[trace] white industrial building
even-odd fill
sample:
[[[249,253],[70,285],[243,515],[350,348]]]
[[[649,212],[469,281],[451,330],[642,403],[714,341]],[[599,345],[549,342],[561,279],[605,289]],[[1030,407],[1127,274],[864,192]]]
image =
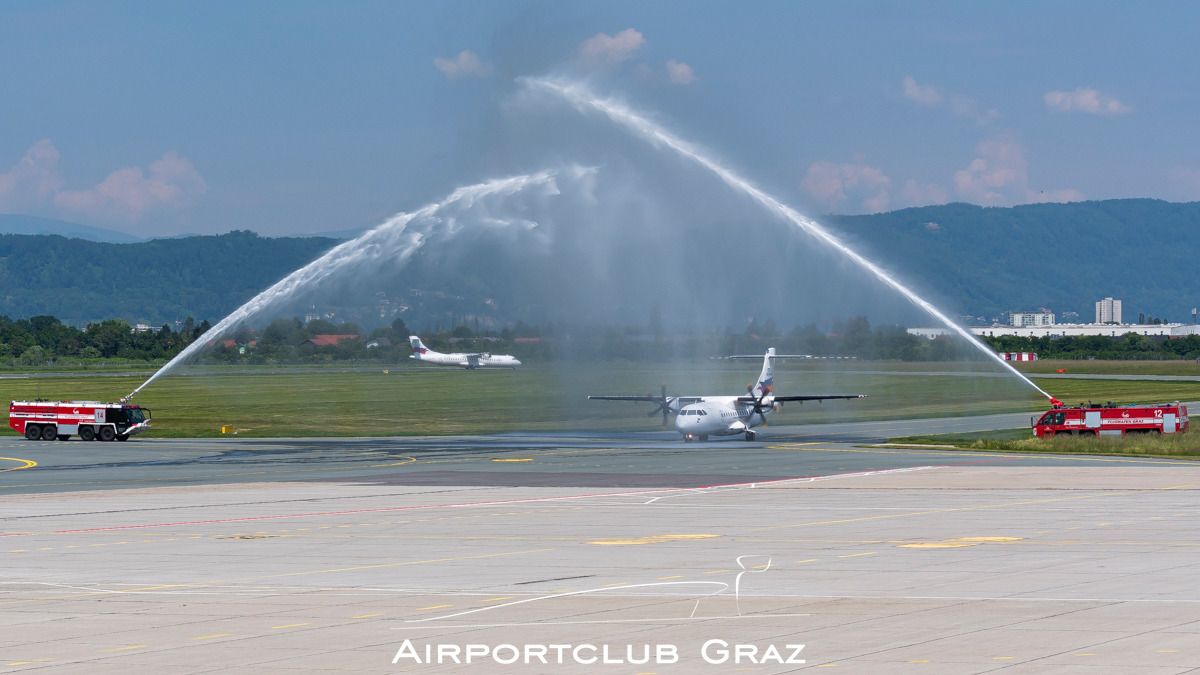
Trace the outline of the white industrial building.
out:
[[[1009,325],[1021,327],[1026,326],[1040,326],[1055,325],[1055,317],[1054,313],[1047,311],[1041,311],[1037,312],[1010,312],[1008,315],[1008,321]]]
[[[1180,337],[1191,335],[1200,335],[1200,327],[1192,324],[1169,323],[1144,325],[1136,324],[1117,325],[1089,324],[1058,324],[1039,326],[1023,326],[1001,325],[968,327],[969,331],[978,336],[998,337],[1003,336],[1032,337],[1097,336],[1119,337],[1131,332],[1147,336]],[[946,335],[954,335],[956,331],[941,327],[917,327],[907,329],[908,333],[931,339]]]

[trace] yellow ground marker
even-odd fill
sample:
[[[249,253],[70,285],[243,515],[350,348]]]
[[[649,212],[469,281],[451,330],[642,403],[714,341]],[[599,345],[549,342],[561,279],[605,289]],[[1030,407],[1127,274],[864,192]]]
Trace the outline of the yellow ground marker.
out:
[[[1094,656],[1097,654],[1093,653],[1077,653],[1079,654],[1075,654],[1075,656]]]
[[[994,661],[995,660],[1003,660],[1012,659],[1015,657],[1007,656],[1003,656],[999,657],[992,657]]]
[[[491,602],[511,599],[516,596],[505,596],[507,597],[502,597],[494,598],[483,600],[483,602]]]
[[[35,461],[18,458],[0,457],[0,460],[5,460],[24,463],[23,466],[9,468],[0,470],[0,472],[16,471],[31,468],[37,465]]]
[[[271,627],[272,630],[277,629],[296,627],[308,625],[311,625],[310,621],[305,623],[300,623],[283,625]]]
[[[222,634],[217,634],[192,638],[192,640],[203,640],[224,637],[232,635],[231,633],[226,633]]]
[[[617,586],[626,585],[629,583],[627,582],[615,582],[617,583],[607,584],[606,584],[601,587],[612,587]]]
[[[437,606],[432,606],[428,607],[418,608],[418,611],[421,611],[437,609],[452,607],[452,605],[439,605]]]
[[[520,459],[493,459],[490,461],[497,462],[529,462],[534,460],[530,458],[522,458]]]
[[[368,614],[351,617],[353,619],[362,619],[376,617],[385,615],[382,613],[377,613],[373,614]]]
[[[871,555],[876,554],[876,552],[865,552],[867,553],[850,554],[837,556],[840,558],[846,558],[862,556]]]
[[[14,662],[5,664],[7,666],[15,666],[51,661],[56,659],[52,658],[44,658],[38,659]]]
[[[149,645],[142,644],[144,645],[137,645],[118,648],[108,649],[102,651],[109,652],[113,652],[129,650],[148,647]]]
[[[806,559],[808,560],[804,560],[796,561],[796,563],[801,563],[814,562],[818,560],[819,559]]]
[[[1016,537],[963,537],[965,538],[950,539],[937,542],[919,542],[899,545],[900,548],[933,549],[955,548],[975,546],[986,543],[1005,543],[1022,540],[1022,538]]]
[[[721,569],[719,570],[715,570],[704,573],[707,574],[712,574],[717,573],[728,572],[732,570],[726,569]]]
[[[684,576],[682,575],[676,575],[672,576],[668,576],[656,578],[659,580],[662,580],[678,578],[682,578]]]

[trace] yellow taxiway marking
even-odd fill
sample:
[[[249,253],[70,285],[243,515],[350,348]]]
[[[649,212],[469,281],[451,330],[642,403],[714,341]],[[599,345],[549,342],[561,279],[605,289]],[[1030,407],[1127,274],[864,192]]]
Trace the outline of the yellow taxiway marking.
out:
[[[1007,656],[1002,656],[998,657],[992,657],[994,661],[995,660],[1003,660],[1012,659],[1015,657]]]
[[[1178,650],[1158,650],[1159,653],[1174,653],[1180,651]]]
[[[437,606],[432,606],[428,607],[418,608],[418,611],[421,611],[437,609],[452,607],[452,605],[439,605]]]
[[[659,580],[662,580],[678,578],[682,578],[684,576],[682,575],[676,575],[672,576],[668,576],[656,578]]]
[[[373,614],[368,614],[351,617],[353,619],[359,619],[370,618],[385,615],[382,613],[377,613]]]
[[[228,636],[233,635],[230,633],[226,633],[222,634],[218,634],[196,637],[190,639],[194,640],[203,640],[216,638]]]
[[[511,599],[516,596],[507,596],[505,597],[500,597],[483,600],[483,602],[491,602]]]
[[[929,663],[932,661],[928,660],[910,660],[909,663]]]
[[[617,586],[626,585],[629,583],[627,582],[615,582],[617,583],[607,584],[603,585],[603,587],[610,587]]]
[[[801,560],[795,562],[797,563],[801,563],[814,562],[818,560],[819,559],[809,559],[805,560]]]
[[[271,627],[271,629],[279,629],[311,625],[311,623],[308,622],[304,623],[300,623],[283,625]]]
[[[14,662],[5,664],[7,666],[16,666],[28,664],[35,663],[45,662],[55,660],[54,658],[44,658],[38,659]]]
[[[704,573],[707,574],[712,574],[717,573],[728,572],[732,570],[726,569],[721,569],[719,570],[715,570],[707,572]]]
[[[529,462],[534,460],[530,458],[522,458],[520,459],[493,459],[490,461],[497,462]]]
[[[862,556],[871,555],[876,554],[876,552],[865,552],[867,553],[862,553],[843,555],[837,556],[840,558],[846,558]]]
[[[24,466],[12,467],[4,469],[0,469],[0,472],[16,471],[30,468],[38,465],[35,461],[19,458],[0,457],[0,460],[4,460],[24,463]]]
[[[142,644],[144,645],[137,645],[118,648],[108,649],[102,651],[109,652],[113,652],[120,651],[129,650],[148,647],[149,645]]]

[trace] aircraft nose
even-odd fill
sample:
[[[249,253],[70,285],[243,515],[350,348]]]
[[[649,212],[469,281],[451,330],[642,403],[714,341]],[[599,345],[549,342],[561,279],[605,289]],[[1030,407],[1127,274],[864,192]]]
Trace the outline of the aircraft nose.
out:
[[[518,366],[519,366],[523,364],[518,360],[514,359],[514,364]]]

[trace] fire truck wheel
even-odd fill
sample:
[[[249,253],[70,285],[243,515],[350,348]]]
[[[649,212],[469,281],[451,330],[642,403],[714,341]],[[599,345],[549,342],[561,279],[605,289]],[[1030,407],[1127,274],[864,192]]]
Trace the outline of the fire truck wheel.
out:
[[[55,425],[48,425],[42,428],[42,439],[48,441],[56,439],[57,435],[57,429]]]
[[[93,441],[96,435],[94,427],[87,425],[81,425],[79,429],[79,435],[81,440],[86,441]]]
[[[28,440],[40,440],[41,436],[41,426],[28,424],[27,423],[25,435]]]
[[[101,441],[107,442],[111,442],[115,438],[116,434],[112,427],[106,426],[100,428],[99,435]]]
[[[117,440],[123,442],[128,440],[130,435],[126,434],[120,434],[116,436]]]

